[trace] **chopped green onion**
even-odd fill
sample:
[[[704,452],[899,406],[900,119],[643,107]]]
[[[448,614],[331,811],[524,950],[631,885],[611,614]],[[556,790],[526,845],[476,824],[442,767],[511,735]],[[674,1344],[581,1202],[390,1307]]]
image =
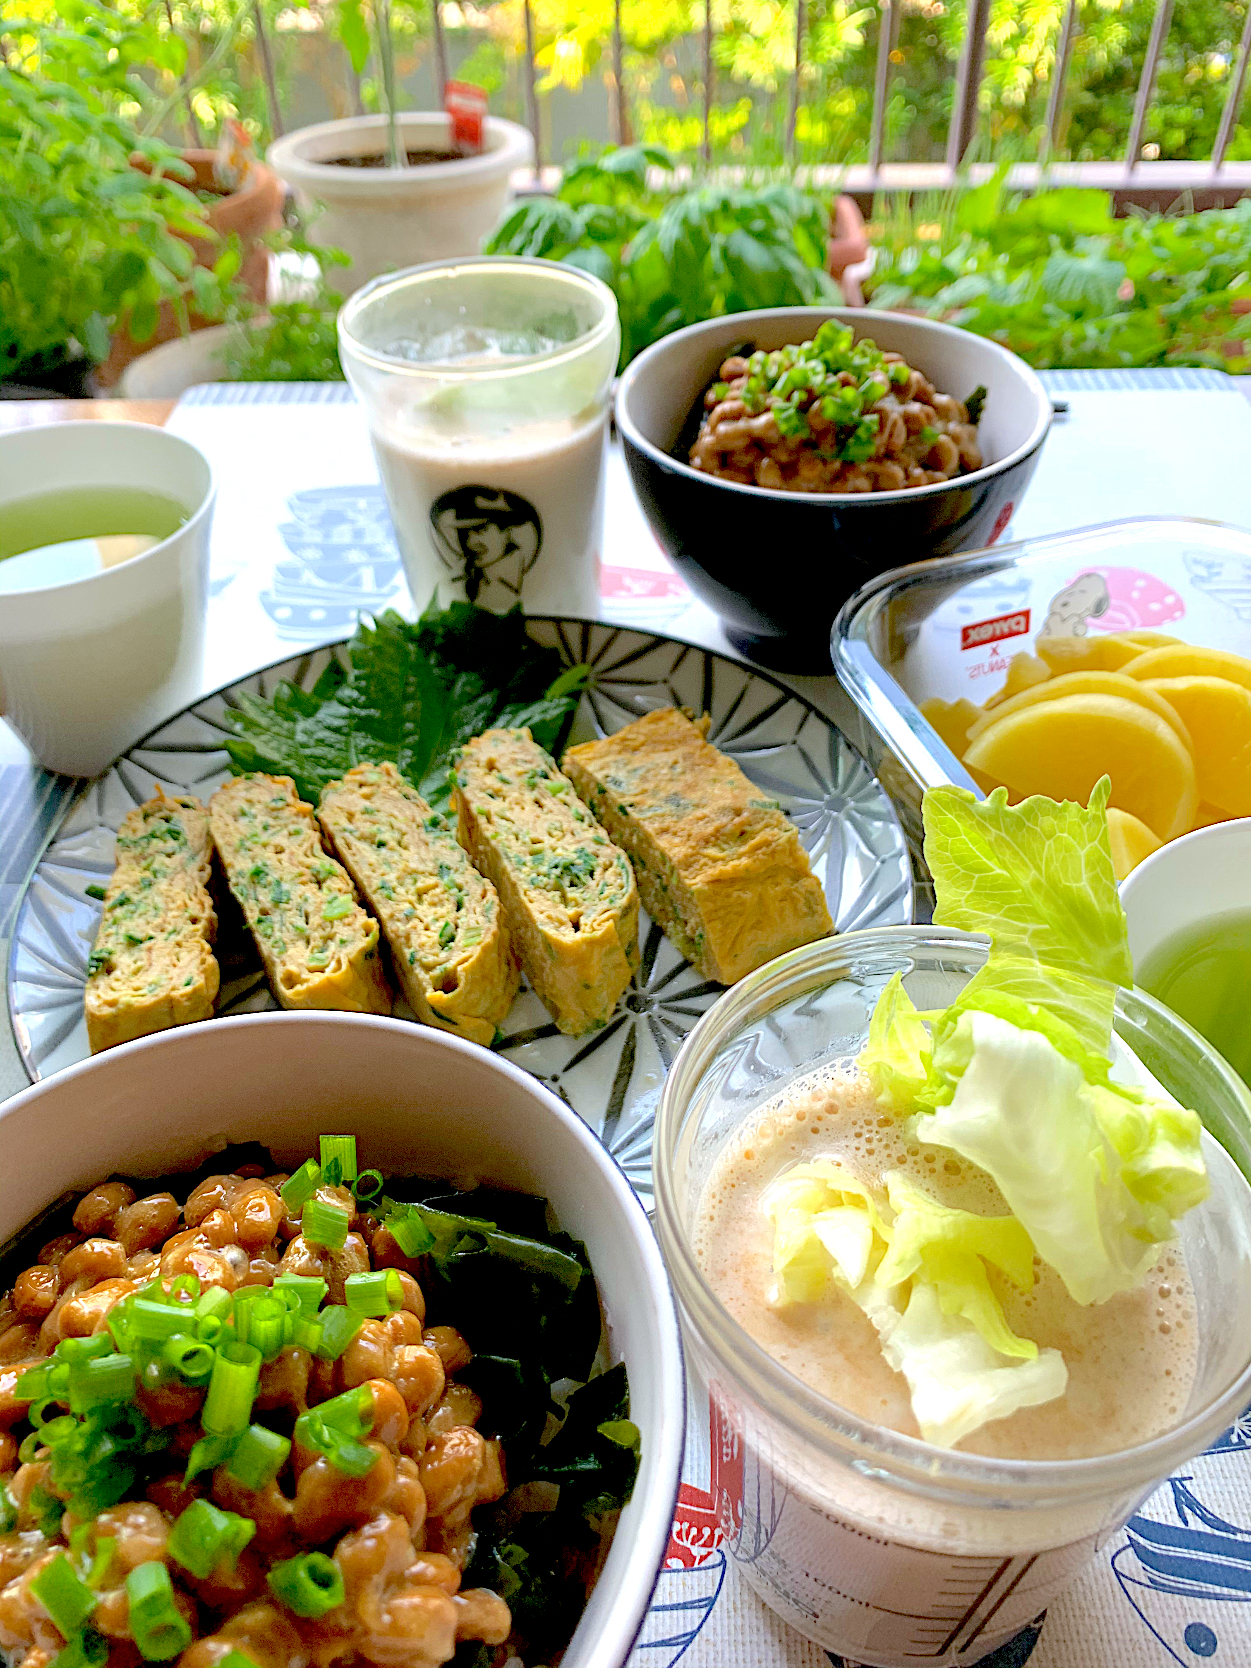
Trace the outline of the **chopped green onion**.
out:
[[[192,1448],[184,1475],[184,1483],[190,1483],[202,1472],[215,1469],[230,1457],[238,1438],[231,1435],[208,1435],[199,1439]]]
[[[910,368],[904,363],[893,363],[889,366],[888,374],[892,384],[899,386],[909,381],[911,374]]]
[[[350,914],[354,904],[354,897],[344,893],[338,893],[331,897],[322,909],[322,919],[328,921],[341,919]]]
[[[28,1510],[36,1519],[36,1526],[47,1539],[53,1539],[59,1534],[67,1505],[56,1495],[41,1485],[36,1485],[28,1495],[26,1503]],[[108,1504],[114,1504],[126,1490],[122,1488]],[[129,1486],[130,1477],[127,1473],[125,1486]]]
[[[250,1422],[251,1409],[258,1385],[261,1356],[259,1351],[247,1344],[236,1342],[225,1346],[216,1353],[207,1395],[201,1414],[201,1421],[204,1431],[211,1435],[234,1435],[243,1431]]]
[[[64,1414],[36,1426],[41,1440],[50,1447],[56,1447],[73,1437],[79,1428],[78,1422],[72,1415]],[[60,1406],[49,1401],[38,1404],[38,1410],[51,1406]],[[37,1410],[32,1410],[32,1423],[34,1423],[33,1413]]]
[[[170,1304],[177,1304],[188,1298],[193,1302],[199,1299],[201,1292],[200,1280],[193,1274],[186,1273],[173,1278],[169,1293]]]
[[[404,1289],[397,1270],[391,1268],[349,1275],[345,1282],[346,1307],[367,1317],[382,1317],[401,1308],[404,1298]]]
[[[199,1580],[207,1580],[218,1567],[223,1558],[228,1558],[231,1567],[256,1533],[256,1525],[252,1519],[219,1508],[206,1499],[197,1499],[182,1512],[170,1529],[167,1544],[169,1554]]]
[[[97,1597],[79,1576],[65,1553],[60,1553],[30,1583],[30,1591],[42,1606],[67,1642],[76,1636],[96,1606]]]
[[[345,1245],[351,1218],[348,1211],[320,1198],[313,1198],[306,1203],[302,1216],[302,1233],[306,1242],[320,1245],[331,1250],[339,1250]]]
[[[223,1322],[230,1313],[233,1306],[233,1298],[224,1288],[214,1286],[204,1291],[194,1305],[194,1314],[198,1325],[209,1319],[215,1318]]]
[[[305,1314],[315,1314],[328,1293],[328,1283],[319,1277],[292,1275],[278,1275],[273,1282],[272,1292],[288,1303],[293,1303]]]
[[[358,1168],[355,1135],[322,1135],[320,1139],[320,1160],[324,1177],[332,1163],[338,1163],[338,1181],[348,1185],[357,1178]]]
[[[135,1339],[147,1342],[154,1342],[166,1339],[186,1329],[187,1318],[181,1306],[147,1300],[136,1297],[129,1302],[127,1310],[130,1332]]]
[[[284,1343],[284,1328],[288,1313],[285,1304],[268,1296],[264,1303],[257,1302],[247,1311],[248,1319],[247,1343],[259,1351],[264,1361],[272,1360],[280,1353]]]
[[[306,1350],[312,1354],[318,1354],[321,1349],[324,1333],[324,1323],[319,1319],[296,1316],[291,1341],[296,1346]]]
[[[82,1414],[105,1404],[132,1401],[135,1393],[136,1370],[133,1358],[122,1354],[112,1354],[106,1357],[88,1360],[71,1373],[69,1403],[72,1413]]]
[[[52,1661],[48,1668],[106,1668],[109,1654],[109,1644],[105,1638],[91,1630],[84,1630],[68,1642]]]
[[[280,1194],[291,1215],[298,1215],[305,1202],[316,1192],[321,1180],[320,1166],[311,1157],[281,1186]]]
[[[162,1359],[170,1367],[188,1384],[198,1385],[209,1379],[214,1369],[217,1352],[207,1343],[180,1335],[166,1340],[162,1353]]]
[[[98,1538],[91,1566],[86,1576],[87,1585],[94,1591],[98,1591],[104,1584],[110,1568],[117,1543],[115,1538],[106,1536]],[[79,1527],[92,1527],[91,1524]]]
[[[214,1315],[210,1315],[196,1322],[196,1336],[199,1342],[215,1347],[223,1338],[227,1331],[227,1327],[220,1318]],[[231,1328],[232,1334],[235,1329]]]
[[[232,1648],[227,1654],[217,1660],[216,1668],[258,1668],[253,1659],[237,1649]]]
[[[108,1337],[102,1333],[86,1338],[65,1338],[58,1344],[55,1355],[58,1360],[73,1365],[106,1356],[113,1353],[113,1347]]]
[[[359,1441],[339,1424],[328,1420],[320,1407],[308,1411],[297,1419],[295,1427],[295,1440],[301,1446],[326,1458],[335,1469],[354,1478],[361,1478],[371,1471],[377,1459],[376,1453]]]
[[[360,1330],[364,1317],[353,1313],[344,1305],[330,1305],[321,1312],[322,1335],[320,1344],[315,1351],[319,1358],[333,1361],[338,1359],[346,1350]]]
[[[278,1474],[285,1463],[291,1447],[290,1440],[262,1425],[254,1423],[243,1432],[226,1463],[227,1473],[248,1490],[258,1491],[266,1487]]]
[[[40,1450],[46,1445],[41,1431],[32,1431],[23,1439],[18,1448],[18,1460],[20,1464],[25,1465],[34,1463]]]
[[[129,1605],[129,1626],[132,1637],[142,1656],[148,1661],[165,1661],[177,1655],[191,1643],[191,1628],[175,1603],[169,1574],[163,1562],[151,1561],[140,1564],[130,1571],[126,1583]]]
[[[288,1609],[302,1618],[317,1618],[343,1603],[345,1594],[341,1571],[332,1558],[321,1552],[311,1552],[275,1564],[267,1574],[267,1583],[274,1596]]]
[[[378,1198],[385,1187],[385,1179],[378,1169],[368,1169],[357,1177],[353,1190],[358,1203],[364,1205]]]
[[[0,1534],[8,1534],[15,1526],[19,1517],[18,1509],[5,1487],[0,1489]]]
[[[434,1245],[435,1237],[415,1207],[411,1206],[388,1215],[385,1224],[405,1255],[411,1258],[422,1255]]]
[[[28,1401],[32,1402],[43,1401],[50,1398],[50,1364],[43,1363],[26,1368],[18,1377],[10,1393],[12,1400],[16,1402]]]
[[[320,1404],[309,1412],[334,1428],[355,1437],[363,1436],[368,1431],[372,1417],[373,1394],[367,1385],[360,1385]]]

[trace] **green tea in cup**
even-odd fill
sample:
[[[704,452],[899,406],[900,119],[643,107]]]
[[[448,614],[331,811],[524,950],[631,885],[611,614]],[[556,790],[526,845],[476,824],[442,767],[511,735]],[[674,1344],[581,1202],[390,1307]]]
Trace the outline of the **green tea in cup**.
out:
[[[1135,868],[1118,889],[1126,917],[1136,983],[1183,1018],[1226,1058],[1247,1084],[1251,1086],[1251,819],[1232,819],[1194,831],[1163,846]]]
[[[122,485],[90,485],[40,492],[9,501],[0,517],[0,593],[34,590],[80,580],[145,553],[184,526],[189,512],[183,504],[162,492]]]
[[[1172,934],[1145,956],[1136,971],[1136,982],[1186,1020],[1220,1052],[1247,1083],[1251,1084],[1251,910],[1235,910],[1203,920]]]

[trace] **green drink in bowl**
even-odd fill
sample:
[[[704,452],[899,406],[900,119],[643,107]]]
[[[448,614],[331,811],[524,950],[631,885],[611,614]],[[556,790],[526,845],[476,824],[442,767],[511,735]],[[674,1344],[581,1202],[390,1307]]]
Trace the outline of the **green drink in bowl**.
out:
[[[1251,819],[1237,819],[1198,830],[1161,848],[1133,871],[1120,888],[1137,984],[1175,1012],[1217,1049],[1245,1081],[1251,1085]]]

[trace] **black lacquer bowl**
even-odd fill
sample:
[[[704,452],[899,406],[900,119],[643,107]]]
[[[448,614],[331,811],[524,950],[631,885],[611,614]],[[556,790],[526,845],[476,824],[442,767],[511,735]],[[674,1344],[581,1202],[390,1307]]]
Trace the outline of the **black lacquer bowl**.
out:
[[[829,308],[788,308],[729,315],[684,328],[654,344],[631,363],[620,380],[615,414],[631,476],[653,531],[691,589],[720,616],[733,645],[758,661],[796,672],[829,672],[831,623],[843,601],[869,579],[895,566],[990,545],[1002,533],[1032,478],[1052,416],[1051,401],[1034,371],[999,344],[944,324],[887,312]],[[981,384],[988,392],[978,434],[988,463],[978,471],[927,487],[854,495],[794,493],[742,485],[701,473],[683,461],[694,432],[697,403],[726,355],[745,344],[768,350],[809,339],[832,316],[924,372],[938,390],[963,399]]]

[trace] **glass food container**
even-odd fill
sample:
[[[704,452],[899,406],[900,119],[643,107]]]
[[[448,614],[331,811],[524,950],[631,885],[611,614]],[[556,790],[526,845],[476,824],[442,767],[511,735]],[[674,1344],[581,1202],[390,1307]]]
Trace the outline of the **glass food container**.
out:
[[[1203,1117],[1211,1195],[1177,1224],[1197,1300],[1198,1360],[1189,1401],[1172,1428],[1131,1448],[1077,1460],[1003,1460],[930,1445],[856,1417],[814,1391],[771,1358],[725,1310],[702,1272],[692,1239],[698,1205],[712,1165],[747,1120],[797,1078],[852,1061],[864,1043],[876,998],[896,970],[921,1011],[945,1008],[987,957],[986,939],[944,928],[881,928],[820,941],[783,956],[741,981],[701,1019],[678,1055],[661,1096],[654,1153],[658,1233],[679,1302],[690,1367],[710,1402],[719,1464],[718,1509],[727,1552],[761,1598],[803,1634],[855,1662],[894,1668],[922,1658],[939,1666],[979,1660],[1035,1618],[1166,1476],[1210,1444],[1251,1401],[1251,1116],[1251,1096],[1226,1063],[1189,1027],[1142,992],[1121,989],[1116,995],[1115,1032],[1160,1084]],[[1143,1081],[1128,1051],[1118,1048],[1117,1076]]]
[[[1146,629],[1205,646],[1245,653],[1251,632],[1251,533],[1222,523],[1184,516],[1129,519],[969,554],[900,567],[871,582],[849,599],[835,622],[831,644],[835,670],[865,720],[865,734],[855,738],[899,806],[910,838],[919,844],[919,796],[926,787],[950,783],[980,791],[923,715],[919,705],[932,696],[950,701],[965,697],[979,705],[1003,685],[1012,655],[1032,652],[1038,635],[1096,635]]]

